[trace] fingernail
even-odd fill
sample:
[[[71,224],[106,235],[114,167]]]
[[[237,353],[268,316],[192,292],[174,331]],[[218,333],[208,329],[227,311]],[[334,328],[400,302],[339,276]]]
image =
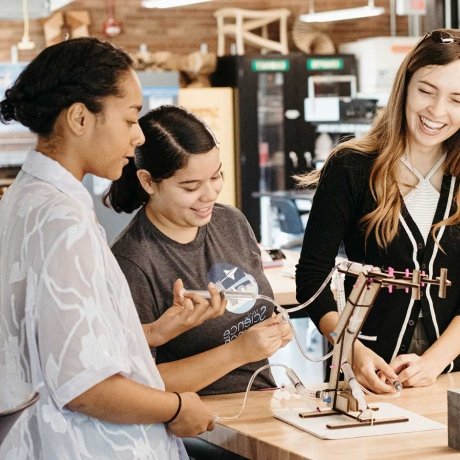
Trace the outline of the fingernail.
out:
[[[184,299],[185,291],[184,287],[183,289],[182,287],[179,291],[179,297],[180,299]]]
[[[213,282],[209,282],[208,287],[214,289],[216,289],[216,287],[214,283]]]

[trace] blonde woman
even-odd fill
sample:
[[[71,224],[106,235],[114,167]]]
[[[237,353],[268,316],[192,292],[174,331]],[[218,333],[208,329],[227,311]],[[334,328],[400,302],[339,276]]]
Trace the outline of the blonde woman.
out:
[[[396,76],[387,107],[380,112],[368,134],[358,139],[349,140],[337,146],[321,171],[304,177],[302,183],[317,186],[296,274],[297,299],[302,303],[315,292],[332,267],[341,243],[349,260],[397,270],[421,269],[431,276],[437,276],[441,267],[447,268],[453,286],[448,288],[447,299],[439,299],[436,286],[423,286],[420,301],[412,299],[410,292],[381,290],[361,332],[361,337],[354,347],[354,370],[360,382],[370,389],[379,392],[394,391],[389,380],[398,378],[405,387],[427,386],[435,382],[439,374],[459,369],[460,299],[460,197],[457,178],[460,174],[460,50],[460,30],[436,30],[426,35],[405,59]],[[309,309],[309,313],[326,338],[334,330],[339,317],[330,290],[325,290]],[[346,291],[350,292],[354,279],[346,279]]]

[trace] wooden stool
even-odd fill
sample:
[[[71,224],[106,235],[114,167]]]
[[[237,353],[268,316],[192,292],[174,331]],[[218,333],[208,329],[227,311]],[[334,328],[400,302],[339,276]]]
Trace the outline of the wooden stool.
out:
[[[252,45],[261,48],[263,54],[268,51],[276,51],[284,54],[288,54],[287,23],[287,19],[291,13],[287,8],[264,10],[248,10],[236,8],[226,8],[215,11],[214,15],[217,20],[218,44],[217,56],[223,56],[225,53],[225,35],[235,36],[236,46],[236,54],[240,55],[244,55],[244,42]],[[279,34],[280,38],[279,42],[268,38],[268,30],[267,25],[275,21],[279,21]],[[262,28],[262,36],[257,35],[251,31],[258,28]],[[235,21],[230,23],[225,23],[226,18]]]

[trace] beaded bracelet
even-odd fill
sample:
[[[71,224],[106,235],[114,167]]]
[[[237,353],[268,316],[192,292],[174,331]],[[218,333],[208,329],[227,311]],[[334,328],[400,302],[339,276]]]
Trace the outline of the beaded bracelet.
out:
[[[179,402],[178,407],[175,413],[171,419],[163,423],[167,424],[172,423],[178,416],[180,412],[182,405],[182,400],[180,394],[177,392],[171,392],[177,395]]]

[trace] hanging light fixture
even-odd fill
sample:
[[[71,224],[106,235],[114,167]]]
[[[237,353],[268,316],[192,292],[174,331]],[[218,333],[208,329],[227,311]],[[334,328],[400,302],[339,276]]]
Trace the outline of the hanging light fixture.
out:
[[[368,0],[368,4],[365,6],[318,12],[314,12],[314,0],[310,0],[309,7],[309,13],[298,16],[301,22],[313,23],[346,20],[363,18],[381,15],[386,11],[383,7],[376,7],[374,4],[374,0]]]
[[[18,50],[31,50],[35,48],[35,43],[30,40],[29,31],[29,7],[28,0],[22,0],[23,17],[24,29],[23,35],[21,41],[17,44]]]
[[[183,6],[209,1],[211,0],[142,0],[141,5],[145,8],[167,8]]]

